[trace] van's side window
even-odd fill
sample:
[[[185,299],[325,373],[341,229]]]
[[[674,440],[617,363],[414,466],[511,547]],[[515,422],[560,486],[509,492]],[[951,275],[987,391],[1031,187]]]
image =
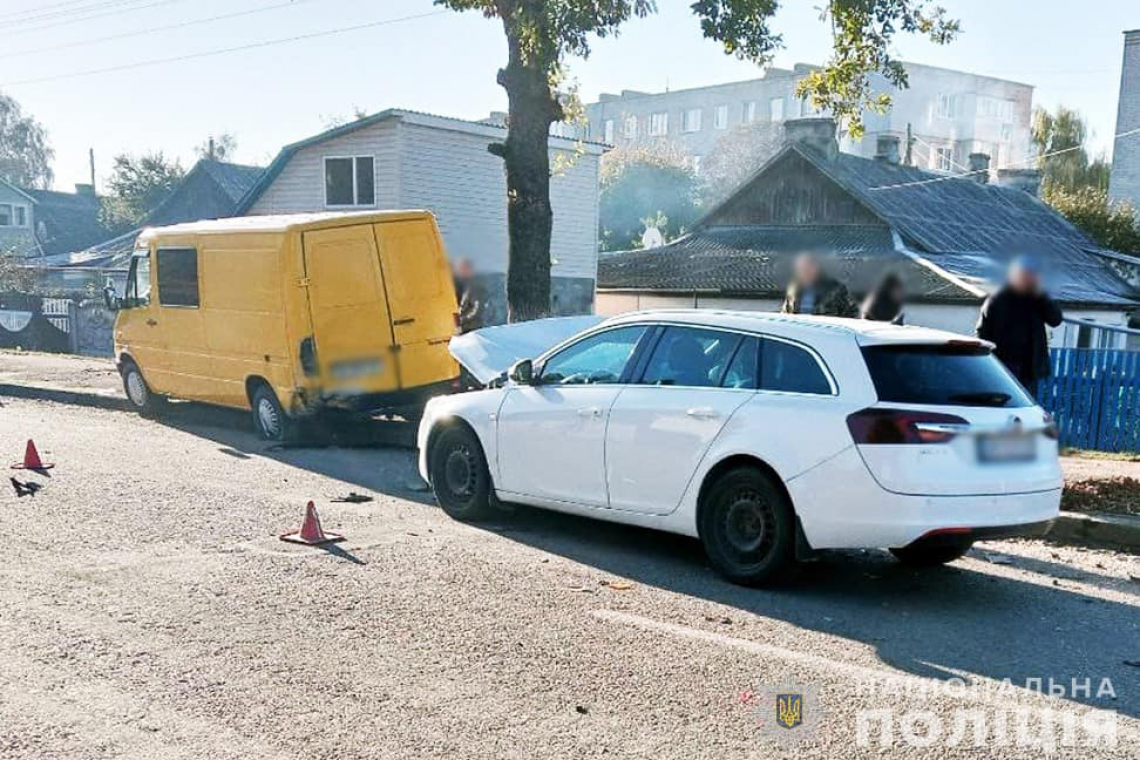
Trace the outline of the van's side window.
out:
[[[167,248],[157,250],[158,295],[160,304],[166,306],[199,307],[198,262],[198,250],[191,248]]]

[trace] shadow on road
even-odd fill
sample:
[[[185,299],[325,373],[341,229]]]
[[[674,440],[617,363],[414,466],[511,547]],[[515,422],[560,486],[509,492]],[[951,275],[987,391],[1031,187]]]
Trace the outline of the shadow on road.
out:
[[[1094,598],[1064,584],[1066,580],[1108,589],[1111,579],[1060,563],[1013,556],[1013,566],[1040,579],[1036,582],[973,570],[962,564],[920,571],[898,564],[885,551],[833,552],[791,574],[781,586],[752,590],[723,582],[708,566],[698,542],[684,537],[523,507],[484,528],[511,540],[647,585],[873,646],[883,662],[906,673],[944,680],[965,673],[1024,685],[1028,678],[1067,685],[1089,679],[1094,693],[1102,678],[1110,678],[1119,696],[1115,702],[1095,701],[1096,705],[1140,717],[1137,671],[1123,662],[1140,659],[1140,619],[1136,606]],[[435,504],[415,469],[414,432],[407,423],[375,423],[339,429],[318,448],[285,448],[270,446],[253,435],[245,413],[188,404],[173,409],[159,422],[214,441],[230,456],[264,456],[372,491],[427,504]]]

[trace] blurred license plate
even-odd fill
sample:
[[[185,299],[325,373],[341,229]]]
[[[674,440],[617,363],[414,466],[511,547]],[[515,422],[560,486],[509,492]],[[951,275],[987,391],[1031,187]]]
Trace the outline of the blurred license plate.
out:
[[[1031,461],[1036,458],[1036,440],[1034,436],[1026,435],[1016,436],[987,436],[978,438],[978,459],[982,462],[1022,462]]]

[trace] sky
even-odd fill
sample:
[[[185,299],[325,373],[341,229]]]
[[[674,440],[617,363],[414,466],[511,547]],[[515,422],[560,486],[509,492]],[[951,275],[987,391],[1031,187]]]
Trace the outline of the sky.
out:
[[[506,110],[506,98],[494,77],[506,54],[500,25],[475,13],[460,14],[433,6],[430,0],[0,0],[0,91],[15,98],[49,133],[58,190],[89,181],[88,149],[95,150],[97,183],[102,186],[116,154],[160,151],[192,166],[195,148],[212,134],[233,133],[239,145],[233,160],[265,166],[283,145],[321,131],[334,119],[396,107],[467,118],[483,118],[491,111]],[[904,60],[1007,78],[1036,85],[1035,105],[1075,107],[1089,119],[1095,148],[1108,151],[1114,131],[1124,30],[1140,28],[1140,6],[1133,0],[941,0],[951,15],[961,21],[963,33],[947,47],[899,34],[895,52]],[[725,55],[717,43],[704,39],[686,0],[659,0],[657,14],[628,22],[618,37],[595,41],[589,58],[568,61],[586,103],[605,91],[679,89],[757,77],[758,67]],[[826,61],[831,37],[819,17],[818,0],[785,0],[772,26],[784,36],[784,46],[773,61],[777,67]],[[280,44],[263,43],[365,24],[367,28]],[[251,45],[260,47],[203,57],[198,54]],[[171,58],[185,59],[151,65],[152,61]]]

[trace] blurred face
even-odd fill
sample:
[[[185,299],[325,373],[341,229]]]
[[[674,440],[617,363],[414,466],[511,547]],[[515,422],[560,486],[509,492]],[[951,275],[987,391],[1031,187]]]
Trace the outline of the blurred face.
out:
[[[1016,264],[1010,268],[1008,280],[1011,287],[1016,291],[1022,293],[1032,293],[1038,291],[1040,284],[1040,279],[1038,274],[1030,269]]]
[[[800,256],[795,260],[794,271],[794,275],[797,282],[801,285],[810,286],[815,284],[819,277],[820,273],[820,267],[818,261],[811,255],[805,254]]]
[[[467,280],[472,278],[474,274],[474,269],[472,264],[469,260],[465,259],[459,262],[456,266],[456,276],[462,280]]]

